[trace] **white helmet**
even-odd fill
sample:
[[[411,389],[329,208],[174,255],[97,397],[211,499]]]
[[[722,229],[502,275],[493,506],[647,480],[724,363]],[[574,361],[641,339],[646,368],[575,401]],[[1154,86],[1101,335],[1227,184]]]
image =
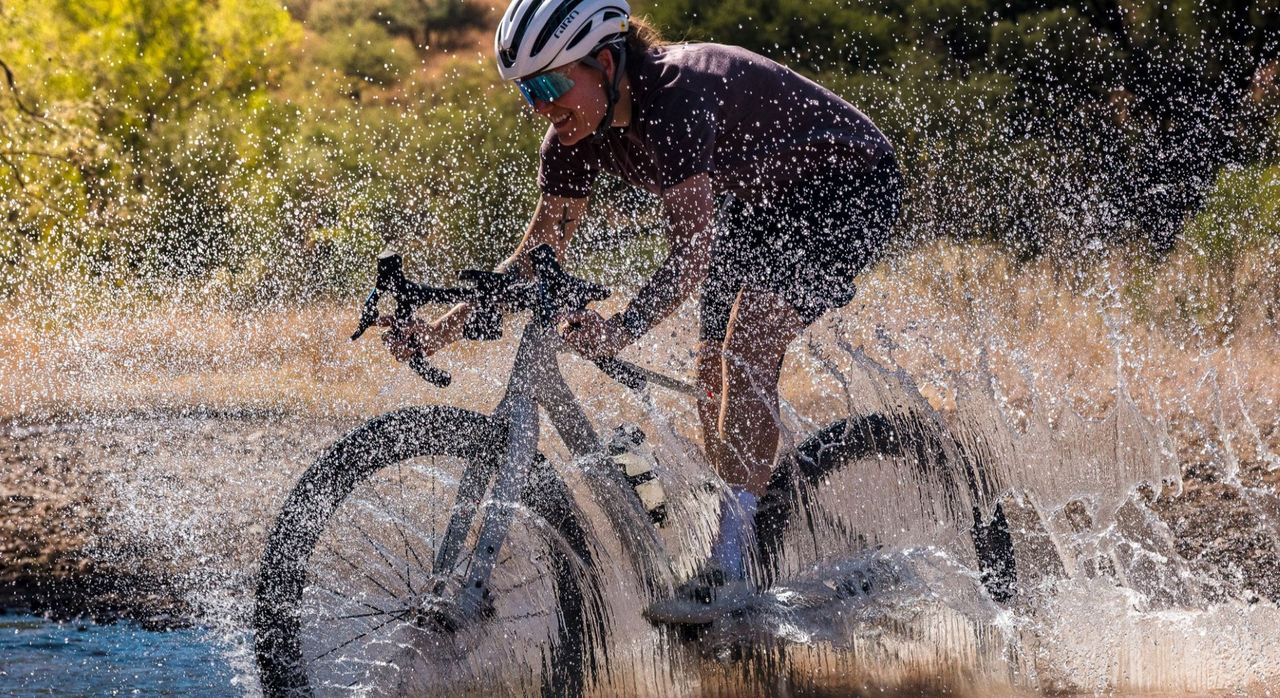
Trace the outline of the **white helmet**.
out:
[[[626,0],[512,0],[500,23],[495,36],[495,49],[500,74],[504,80],[513,80],[563,66],[591,55],[602,45],[625,33],[629,26],[630,8]]]

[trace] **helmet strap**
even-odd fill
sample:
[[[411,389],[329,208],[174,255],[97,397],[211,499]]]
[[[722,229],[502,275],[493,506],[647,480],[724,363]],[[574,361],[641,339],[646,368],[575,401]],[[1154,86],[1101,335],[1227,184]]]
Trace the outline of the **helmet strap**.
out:
[[[597,141],[603,139],[612,125],[612,121],[617,103],[620,98],[620,85],[622,77],[625,73],[626,61],[626,50],[617,50],[618,43],[613,43],[603,46],[609,50],[615,59],[615,71],[611,80],[606,81],[607,108],[604,116],[590,138]],[[582,63],[605,74],[604,66],[593,55],[580,59]]]

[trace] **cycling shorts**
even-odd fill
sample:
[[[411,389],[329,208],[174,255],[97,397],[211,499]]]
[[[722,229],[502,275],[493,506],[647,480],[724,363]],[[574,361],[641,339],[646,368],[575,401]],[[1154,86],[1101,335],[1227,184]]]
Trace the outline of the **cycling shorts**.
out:
[[[809,325],[826,311],[849,304],[855,293],[854,278],[883,255],[900,212],[903,186],[896,159],[887,155],[870,172],[824,164],[817,170],[750,202],[727,196],[719,202],[711,265],[701,290],[701,340],[723,342],[738,293],[745,288],[769,290],[786,300]]]

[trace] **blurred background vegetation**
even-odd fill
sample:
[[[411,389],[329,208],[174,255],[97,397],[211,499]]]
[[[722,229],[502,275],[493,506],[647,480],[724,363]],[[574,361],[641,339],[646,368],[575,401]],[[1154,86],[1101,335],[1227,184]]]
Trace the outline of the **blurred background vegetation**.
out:
[[[370,281],[371,259],[387,237],[401,237],[420,250],[419,265],[440,278],[456,267],[492,265],[509,251],[532,210],[537,145],[545,128],[498,79],[488,50],[501,7],[474,0],[51,0],[2,0],[0,18],[0,297],[30,294],[72,282],[112,293],[167,294],[182,291],[248,303],[351,294]],[[1156,263],[1180,240],[1208,273],[1220,274],[1256,251],[1278,259],[1280,180],[1280,2],[1074,0],[638,0],[634,4],[673,40],[712,40],[746,46],[809,74],[871,115],[897,145],[911,184],[903,237],[914,243],[941,236],[997,243],[1018,259],[1051,259],[1067,272],[1113,249]],[[598,238],[616,241],[652,225],[651,202],[615,187],[599,192]]]

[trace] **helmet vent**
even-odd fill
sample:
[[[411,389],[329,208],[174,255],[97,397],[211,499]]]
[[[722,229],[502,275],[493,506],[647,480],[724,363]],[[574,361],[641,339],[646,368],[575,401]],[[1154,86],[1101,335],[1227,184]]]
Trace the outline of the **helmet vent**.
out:
[[[538,6],[527,7],[525,14],[520,18],[510,41],[511,50],[513,55],[518,51],[523,42],[524,37],[535,14]]]
[[[560,5],[544,24],[542,30],[537,36],[531,48],[530,55],[538,55],[552,39],[555,33],[566,20],[585,0],[569,0]]]
[[[570,49],[576,46],[590,34],[593,27],[593,23],[589,23],[580,30],[571,40],[566,46],[566,49]]]

